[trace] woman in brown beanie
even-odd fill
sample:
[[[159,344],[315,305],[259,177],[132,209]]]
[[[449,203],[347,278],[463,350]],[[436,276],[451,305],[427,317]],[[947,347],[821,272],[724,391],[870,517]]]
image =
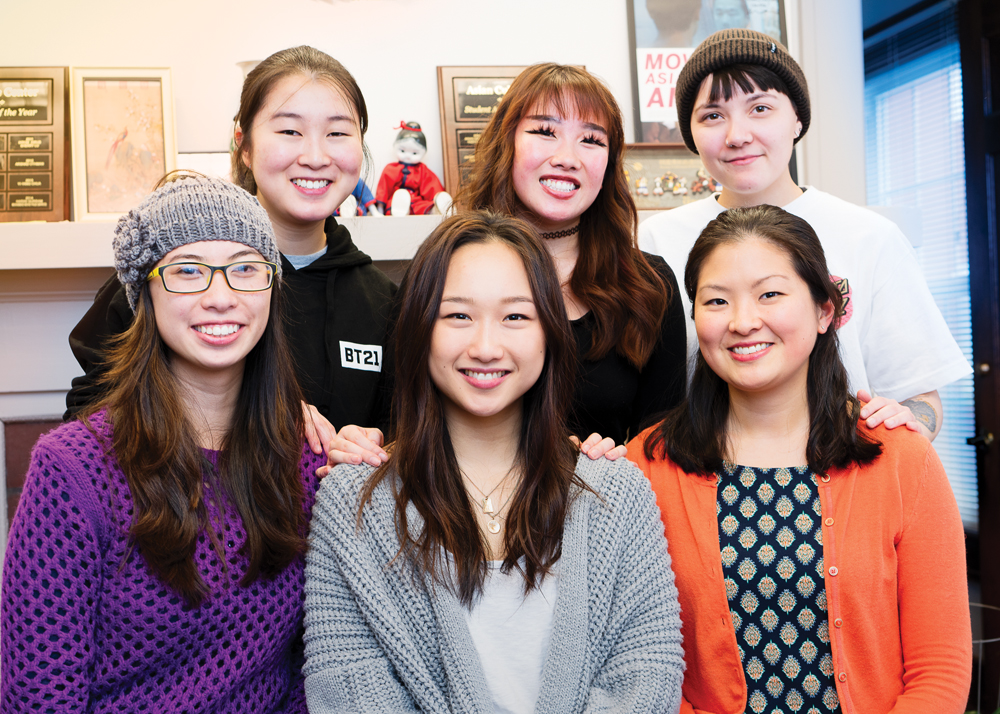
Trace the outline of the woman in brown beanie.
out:
[[[842,358],[848,371],[851,389],[865,403],[861,415],[872,428],[883,422],[889,429],[904,425],[933,439],[941,428],[942,412],[938,389],[970,373],[970,368],[950,332],[926,284],[909,243],[893,222],[813,187],[798,187],[788,170],[793,147],[809,128],[811,117],[808,87],[801,68],[780,43],[761,33],[745,29],[729,29],[712,34],[692,54],[678,78],[676,93],[679,127],[688,148],[700,155],[708,172],[724,186],[720,193],[656,216],[640,225],[639,240],[642,249],[662,256],[675,268],[682,266],[702,229],[725,209],[763,204],[775,205],[810,222],[821,240],[834,281],[839,285],[847,306],[838,328]],[[688,346],[693,356],[697,347],[690,306],[682,294],[688,316]]]

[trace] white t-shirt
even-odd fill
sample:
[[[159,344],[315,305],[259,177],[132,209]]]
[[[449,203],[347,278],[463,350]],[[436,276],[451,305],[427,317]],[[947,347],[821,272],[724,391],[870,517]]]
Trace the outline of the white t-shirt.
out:
[[[862,389],[899,401],[940,388],[972,372],[950,332],[927,286],[909,242],[893,222],[869,210],[808,186],[805,192],[782,209],[809,221],[823,245],[829,270],[847,298],[847,313],[838,330],[841,356],[848,372],[852,392]],[[688,345],[692,358],[699,345],[691,316],[691,305],[683,286],[684,269],[690,249],[707,224],[725,210],[713,196],[654,216],[639,225],[639,248],[663,257],[676,273],[688,323]],[[689,363],[689,377],[693,368],[693,359]]]
[[[535,588],[525,597],[523,577],[516,569],[505,575],[500,570],[501,562],[493,562],[484,586],[484,590],[471,611],[463,609],[472,639],[479,656],[494,704],[496,714],[532,714],[540,692],[541,677],[548,650],[558,585],[557,567],[542,581],[540,588]]]

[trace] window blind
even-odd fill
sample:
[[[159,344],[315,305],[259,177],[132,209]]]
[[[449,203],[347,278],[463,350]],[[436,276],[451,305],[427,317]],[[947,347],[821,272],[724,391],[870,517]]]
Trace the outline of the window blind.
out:
[[[868,204],[898,207],[918,217],[922,233],[916,253],[929,287],[964,355],[972,362],[972,341],[965,183],[963,104],[956,9],[953,2],[943,3],[914,21],[902,23],[865,43],[866,184]],[[967,531],[978,532],[978,500],[976,450],[964,441],[975,433],[973,380],[971,375],[940,390],[945,412],[943,427],[934,444],[949,476]],[[919,315],[913,322],[919,330]]]

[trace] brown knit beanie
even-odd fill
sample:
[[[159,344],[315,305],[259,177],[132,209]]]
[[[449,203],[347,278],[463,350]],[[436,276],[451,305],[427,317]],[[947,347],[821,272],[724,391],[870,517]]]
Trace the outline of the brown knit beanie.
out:
[[[759,65],[772,71],[787,85],[789,97],[796,109],[802,129],[795,142],[805,135],[810,123],[810,106],[807,83],[801,68],[782,45],[769,36],[749,29],[729,29],[716,32],[704,40],[694,51],[678,75],[675,92],[679,128],[685,143],[691,151],[698,153],[692,137],[690,126],[694,103],[704,78],[720,69],[737,64]]]

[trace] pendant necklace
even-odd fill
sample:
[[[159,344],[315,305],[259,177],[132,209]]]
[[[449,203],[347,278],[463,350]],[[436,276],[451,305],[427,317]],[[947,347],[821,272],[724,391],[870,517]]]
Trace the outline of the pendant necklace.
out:
[[[467,481],[483,496],[482,500],[475,499],[482,509],[484,515],[489,516],[486,528],[492,534],[500,533],[501,527],[499,520],[500,514],[509,503],[514,493],[509,496],[506,502],[497,509],[494,506],[491,497],[494,492],[504,484],[511,474],[511,470],[507,473],[488,494],[483,492],[464,472],[461,472]]]

